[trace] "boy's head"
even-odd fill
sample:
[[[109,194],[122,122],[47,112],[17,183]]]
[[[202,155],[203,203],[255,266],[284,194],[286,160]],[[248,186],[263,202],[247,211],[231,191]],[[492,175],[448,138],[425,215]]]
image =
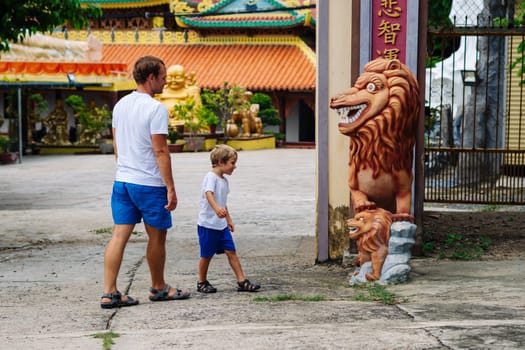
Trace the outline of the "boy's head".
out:
[[[210,154],[210,159],[212,164],[212,168],[218,166],[220,162],[225,163],[227,163],[230,159],[235,158],[236,160],[237,156],[237,151],[233,148],[229,146],[224,144],[219,144],[221,145],[216,145]]]

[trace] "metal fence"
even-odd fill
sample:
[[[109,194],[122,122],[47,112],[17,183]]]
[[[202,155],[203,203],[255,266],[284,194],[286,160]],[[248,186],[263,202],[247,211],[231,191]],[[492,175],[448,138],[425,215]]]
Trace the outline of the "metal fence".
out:
[[[525,27],[495,26],[494,18],[478,16],[471,18],[462,15],[452,26],[429,28],[428,62],[432,62],[426,72],[425,161],[425,202],[436,202],[491,204],[525,204],[525,119],[523,113],[525,105],[525,86],[520,83],[525,78],[522,73],[517,74],[519,66],[510,70],[511,64],[523,56],[518,50],[518,46],[525,41]]]

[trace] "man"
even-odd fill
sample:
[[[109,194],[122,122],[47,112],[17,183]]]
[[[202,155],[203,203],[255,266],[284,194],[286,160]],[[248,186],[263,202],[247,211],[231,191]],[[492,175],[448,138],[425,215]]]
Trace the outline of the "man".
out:
[[[166,241],[167,229],[172,226],[171,211],[177,207],[177,197],[172,172],[170,155],[167,144],[168,124],[168,112],[165,106],[152,97],[161,92],[166,82],[166,68],[161,60],[152,56],[145,56],[137,60],[134,67],[133,76],[137,84],[137,90],[122,98],[114,107],[112,125],[114,150],[117,163],[117,168],[111,201],[114,228],[112,236],[106,248],[104,264],[104,293],[101,299],[101,308],[110,308],[138,305],[139,301],[131,296],[122,295],[117,288],[117,278],[127,242],[136,224],[143,220],[149,238],[146,255],[151,277],[151,285],[149,297],[150,301],[160,301],[186,299],[191,295],[188,291],[170,287],[164,280],[164,271],[166,256]]]

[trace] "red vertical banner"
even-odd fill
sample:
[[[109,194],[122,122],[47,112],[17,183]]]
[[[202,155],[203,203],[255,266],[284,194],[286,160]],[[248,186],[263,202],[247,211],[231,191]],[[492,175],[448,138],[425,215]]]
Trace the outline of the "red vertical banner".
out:
[[[371,55],[372,59],[381,57],[388,59],[398,59],[402,62],[406,64],[407,25],[407,0],[372,0],[372,33],[371,37],[372,43],[372,50]]]

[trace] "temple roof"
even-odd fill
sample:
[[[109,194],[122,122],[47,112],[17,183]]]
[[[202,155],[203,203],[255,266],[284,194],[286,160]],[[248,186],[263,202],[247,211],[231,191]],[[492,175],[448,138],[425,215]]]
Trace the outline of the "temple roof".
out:
[[[106,41],[102,47],[102,59],[97,62],[61,62],[49,60],[37,62],[21,59],[17,61],[8,61],[0,59],[0,73],[5,81],[67,81],[66,74],[72,72],[80,83],[104,82],[113,84],[113,90],[134,89],[134,83],[130,75],[136,60],[143,55],[155,55],[161,58],[168,67],[174,64],[179,64],[185,67],[187,73],[195,72],[197,83],[200,87],[215,90],[221,88],[225,82],[235,85],[243,86],[253,91],[270,91],[311,92],[315,90],[316,80],[316,53],[299,39],[266,36],[250,39],[235,37],[213,37],[201,38],[192,44],[184,42],[184,37],[166,36],[165,41],[174,43],[153,43],[144,37],[145,42],[135,42],[126,33],[120,33],[124,39],[119,43],[110,43]]]
[[[80,3],[98,5],[104,8],[131,8],[148,7],[169,4],[170,10],[175,16],[178,25],[182,27],[195,28],[226,28],[230,27],[259,28],[273,28],[303,26],[316,27],[316,0],[194,0],[188,1],[178,0],[82,0]]]
[[[170,3],[170,0],[123,0],[80,0],[80,4],[86,4],[97,5],[104,9],[105,8],[133,8],[148,7],[162,5],[166,5]]]
[[[221,88],[225,82],[235,85],[243,86],[255,91],[314,91],[316,83],[316,72],[315,61],[308,57],[302,49],[295,45],[260,45],[235,44],[231,45],[104,45],[103,50],[103,62],[126,62],[130,71],[135,61],[140,57],[147,54],[154,54],[162,59],[168,67],[175,64],[183,65],[187,73],[195,72],[197,83],[200,87],[215,90]]]

